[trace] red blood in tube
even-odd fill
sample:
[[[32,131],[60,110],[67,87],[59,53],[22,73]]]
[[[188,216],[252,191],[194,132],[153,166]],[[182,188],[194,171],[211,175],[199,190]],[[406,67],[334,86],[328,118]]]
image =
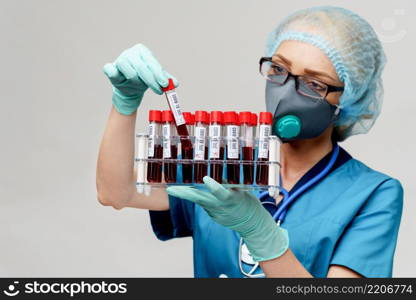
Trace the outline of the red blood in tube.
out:
[[[243,179],[244,184],[250,185],[253,184],[254,180],[254,163],[253,148],[251,147],[242,147],[242,159],[246,161],[250,161],[253,163],[248,163],[246,162],[243,166],[243,171],[244,181]]]
[[[155,162],[148,162],[147,175],[147,181],[150,183],[160,183],[162,178],[162,161]],[[162,159],[163,155],[163,148],[160,142],[160,135],[159,137],[160,128],[156,128],[157,132],[154,133],[153,137],[155,138],[154,147],[153,157],[149,157],[152,159]],[[155,123],[157,127],[161,127],[162,117],[161,111],[157,110],[149,110],[149,123]]]
[[[221,146],[220,149],[219,158],[211,158],[210,161],[210,177],[211,177],[215,180],[220,183],[222,183],[223,175],[223,167],[224,151],[224,147]]]
[[[224,126],[223,117],[223,113],[220,111],[212,111],[210,114],[210,124],[213,125],[217,125],[221,126],[220,128],[218,144],[219,149],[219,153],[218,158],[214,157],[209,157],[210,161],[210,177],[211,177],[215,180],[220,183],[222,183],[223,175],[223,167],[224,153],[222,130],[221,131],[223,124]]]
[[[179,125],[175,123],[175,127],[176,125],[177,132],[180,137],[182,157],[182,159],[193,159],[193,148],[192,143],[190,139],[189,134],[186,123]],[[182,175],[184,183],[192,183],[192,171],[193,165],[189,162],[184,162],[182,165]],[[171,91],[175,89],[173,81],[170,77],[169,79],[169,83],[167,87],[162,89],[165,93]],[[172,107],[170,107],[171,110],[172,112]],[[168,102],[169,106],[170,106],[169,101]]]
[[[261,162],[267,162],[268,160],[268,150],[267,153],[267,157],[259,158],[256,160],[259,162],[257,165],[256,179],[256,183],[259,185],[268,185],[268,173],[269,169],[268,164]],[[259,121],[260,125],[261,124],[271,125],[273,117],[271,113],[269,112],[260,112]],[[260,148],[263,145],[260,145],[261,141],[259,140],[258,154],[259,154]]]
[[[182,165],[182,175],[183,183],[192,183],[193,173],[193,166],[192,162],[183,162]],[[188,147],[184,144],[182,139],[181,143],[182,159],[188,159],[193,160],[193,147]]]
[[[149,162],[148,164],[147,179],[149,183],[159,183],[161,182],[162,174],[162,162],[160,161],[158,162]],[[153,158],[156,159],[162,159],[163,155],[163,149],[162,145],[155,145],[154,150],[154,154]]]
[[[170,153],[171,153],[170,157],[168,157],[164,158],[164,174],[165,182],[168,183],[174,183],[176,182],[177,168],[177,163],[175,162],[170,162],[169,159],[177,159],[177,154],[178,152],[177,145],[173,143],[172,137],[172,133],[171,131],[170,142],[171,142],[170,147]],[[166,124],[167,123],[174,123],[174,118],[172,113],[170,110],[166,110],[162,112],[162,123]]]
[[[238,158],[230,158],[229,155],[230,152],[236,149],[229,149],[229,141],[227,141],[226,152],[227,150],[227,161],[228,159],[227,168],[227,179],[228,183],[233,184],[239,184],[240,182],[240,166],[239,162],[240,156],[239,154],[238,155]],[[230,125],[234,125],[238,126],[239,125],[237,112],[232,111],[227,111],[229,112],[224,112],[224,122],[225,126]],[[239,149],[236,150],[240,153],[239,152]],[[238,136],[237,139],[239,138]],[[238,147],[238,142],[237,145]]]
[[[208,163],[206,162],[197,162],[195,163],[194,174],[194,179],[195,183],[203,183],[203,177],[208,175]],[[208,147],[206,146],[204,151],[205,155],[205,157],[208,157]]]
[[[244,184],[250,185],[253,184],[254,180],[254,150],[252,146],[243,145],[242,150],[242,160],[244,160],[245,161],[243,165],[243,176],[244,176],[243,180]],[[239,121],[240,125],[252,126],[253,122],[252,112],[240,112],[239,117]],[[253,136],[249,137],[247,137],[251,139],[252,143],[254,142]],[[242,136],[243,142],[243,143],[247,143],[244,140],[244,136]]]
[[[175,162],[165,162],[164,176],[166,184],[167,183],[176,183],[177,173],[177,163]],[[177,159],[177,155],[178,151],[177,145],[171,145],[171,159]]]
[[[196,127],[205,127],[205,136],[195,136],[195,143],[197,147],[201,147],[203,145],[198,143],[198,139],[204,139],[203,143],[205,144],[203,151],[203,160],[207,160],[208,156],[207,135],[209,120],[209,114],[205,111],[195,111],[195,119]],[[195,156],[194,179],[195,183],[203,183],[203,177],[207,175],[208,166],[207,162],[199,162]],[[199,149],[195,148],[195,155],[197,154]],[[200,134],[197,132],[195,128],[195,134]]]
[[[185,121],[185,125],[177,126],[177,130],[182,130],[182,135],[179,133],[181,141],[181,145],[182,159],[193,159],[193,149],[191,141],[189,137],[189,132],[188,128],[191,128],[194,124],[194,115],[188,112],[183,113]],[[192,183],[193,173],[193,163],[189,162],[182,162],[182,173],[183,183]],[[186,136],[183,135],[185,132],[186,129]],[[181,127],[184,126],[185,130]]]
[[[192,147],[192,144],[189,138],[189,134],[187,129],[186,124],[184,124],[176,127],[177,129],[178,135],[184,138],[187,138],[186,146],[188,147]]]
[[[240,168],[239,159],[231,159],[232,162],[228,162],[227,165],[227,180],[229,184],[239,184],[240,182]]]

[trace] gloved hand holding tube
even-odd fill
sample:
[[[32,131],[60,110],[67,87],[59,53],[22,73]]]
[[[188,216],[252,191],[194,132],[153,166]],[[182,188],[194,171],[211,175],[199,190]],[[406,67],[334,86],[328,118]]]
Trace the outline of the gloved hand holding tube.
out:
[[[118,112],[125,115],[129,115],[135,112],[139,106],[146,90],[150,88],[156,93],[160,95],[163,93],[162,88],[168,86],[168,78],[172,78],[176,88],[180,83],[171,75],[165,71],[149,49],[142,44],[138,44],[122,52],[120,56],[116,59],[114,63],[109,63],[104,66],[103,70],[113,86],[113,92],[112,101],[114,106]]]
[[[255,261],[261,261],[270,260],[281,256],[287,251],[289,244],[288,234],[285,229],[277,225],[273,218],[252,193],[235,189],[227,189],[209,176],[204,176],[203,181],[208,191],[203,191],[187,186],[172,186],[167,188],[167,194],[193,202],[203,207],[208,214],[214,221],[239,233],[243,239],[252,256]]]

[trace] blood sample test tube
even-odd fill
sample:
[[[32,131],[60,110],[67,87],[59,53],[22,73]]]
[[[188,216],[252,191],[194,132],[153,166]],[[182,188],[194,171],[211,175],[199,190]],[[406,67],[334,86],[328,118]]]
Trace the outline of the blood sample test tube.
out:
[[[174,123],[177,129],[178,134],[181,136],[185,137],[189,137],[189,135],[184,117],[181,109],[179,103],[177,94],[175,89],[174,84],[172,79],[169,79],[169,83],[167,87],[161,89],[164,91],[164,92],[166,96],[168,104],[173,115],[174,121]],[[192,148],[192,142],[191,144],[189,140],[190,145]]]
[[[185,121],[186,126],[188,131],[189,136],[192,137],[194,136],[195,117],[195,115],[189,112],[184,112],[183,114]]]
[[[177,165],[176,161],[168,161],[171,159],[177,159],[178,149],[178,140],[174,123],[174,118],[172,113],[169,109],[162,112],[162,122],[163,144],[163,148],[164,170],[164,178],[166,183],[176,183]]]
[[[254,146],[254,142],[252,120],[252,113],[247,111],[245,112],[240,112],[239,115],[240,131],[242,151],[243,169],[243,183],[249,185],[253,184],[254,180],[254,150],[253,152]]]
[[[180,147],[181,157],[188,160],[193,159],[194,151],[193,147],[186,147],[188,141],[191,141],[191,145],[194,139],[194,135],[195,117],[193,113],[187,112],[183,113],[187,130],[189,135],[189,137],[180,136]],[[191,183],[193,174],[193,163],[188,161],[182,163],[182,175],[184,183]],[[183,145],[182,140],[184,143]]]
[[[181,151],[182,159],[193,160],[193,148],[192,144],[183,114],[180,107],[177,94],[174,85],[173,80],[169,78],[169,83],[167,87],[161,89],[165,92],[165,94],[171,111],[172,111],[175,122],[177,132],[179,136],[181,145]],[[183,162],[182,167],[182,178],[184,183],[192,183],[192,163],[188,162]]]
[[[240,156],[239,135],[238,114],[234,111],[229,111],[224,113],[224,122],[226,130],[226,147],[227,169],[227,179],[228,183],[233,184],[240,184],[240,166],[239,162]]]
[[[253,128],[253,138],[255,141],[257,134],[258,117],[256,113],[251,113],[251,125]],[[255,144],[254,147],[255,149]]]
[[[194,183],[203,183],[203,177],[207,175],[208,167],[207,159],[208,157],[208,148],[207,137],[209,121],[209,114],[205,111],[195,111],[195,137],[194,158],[195,162],[194,169]]]
[[[257,159],[258,163],[256,169],[256,183],[259,185],[268,185],[268,172],[269,168],[268,164],[261,162],[267,162],[269,158],[269,138],[271,131],[271,126],[273,117],[270,112],[260,112],[259,121],[260,126],[259,127],[259,139],[258,144]]]
[[[212,111],[210,114],[209,139],[209,149],[210,171],[210,176],[215,180],[220,183],[222,183],[223,173],[224,148],[223,139],[223,135],[222,131],[223,127],[223,113],[220,111]]]
[[[192,183],[193,175],[193,162],[192,164],[194,150],[192,146],[187,146],[190,141],[189,137],[184,139],[181,135],[180,137],[181,145],[181,153],[183,161],[182,164],[182,177],[183,183]]]
[[[278,160],[280,156],[280,146],[278,137],[270,135],[269,138],[268,148],[269,150],[269,158],[268,163],[269,161],[268,176],[268,181],[269,189],[268,187],[269,194],[272,198],[278,196],[279,192],[278,186],[279,170],[279,165]]]
[[[194,114],[193,114],[190,112],[183,112],[183,114],[189,137],[192,143],[193,143],[194,139],[194,133],[195,119]],[[178,157],[182,157],[182,149],[181,138],[179,137],[178,153]]]
[[[137,189],[138,193],[142,193],[145,192],[146,176],[147,169],[146,164],[146,158],[148,150],[148,135],[138,134],[137,136],[136,134],[137,140],[137,160],[138,158],[137,167],[137,177],[136,181],[137,185]]]
[[[253,128],[253,158],[256,158],[256,141],[257,133],[258,117],[256,113],[252,113],[251,116],[251,125]],[[254,163],[254,172],[256,172],[256,168]]]
[[[149,132],[148,145],[148,158],[155,159],[162,159],[163,155],[163,151],[161,133],[162,113],[158,110],[149,110],[149,123],[148,128]],[[151,183],[160,183],[162,176],[162,160],[158,161],[148,162],[147,167],[147,181]]]

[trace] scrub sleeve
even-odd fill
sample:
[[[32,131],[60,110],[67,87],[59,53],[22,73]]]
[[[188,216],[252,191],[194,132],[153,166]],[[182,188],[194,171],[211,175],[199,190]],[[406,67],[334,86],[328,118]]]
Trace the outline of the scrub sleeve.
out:
[[[153,231],[159,240],[164,241],[174,238],[192,236],[193,234],[195,209],[195,205],[193,202],[168,195],[169,201],[169,210],[163,211],[155,211],[149,210],[150,218]]]
[[[366,277],[391,277],[394,254],[403,206],[403,189],[399,181],[391,178],[382,183],[365,202],[355,217],[345,229],[336,246],[330,265],[340,265],[345,266]]]

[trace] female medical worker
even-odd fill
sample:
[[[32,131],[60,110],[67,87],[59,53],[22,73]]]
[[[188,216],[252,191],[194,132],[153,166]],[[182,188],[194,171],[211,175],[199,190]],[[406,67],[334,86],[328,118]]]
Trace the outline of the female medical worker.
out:
[[[257,197],[253,193],[228,189],[208,177],[204,178],[206,189],[180,186],[168,187],[167,192],[155,189],[149,197],[136,192],[133,164],[136,111],[148,87],[159,95],[171,76],[164,70],[149,50],[140,44],[123,52],[114,63],[105,65],[104,71],[113,85],[113,106],[101,145],[97,169],[97,182],[98,198],[101,203],[119,209],[125,207],[149,209],[153,229],[160,241],[178,237],[192,236],[194,244],[194,277],[390,277],[402,210],[403,194],[401,185],[397,180],[371,169],[348,154],[337,144],[353,134],[365,133],[370,129],[380,112],[382,99],[382,85],[381,74],[386,61],[383,49],[371,26],[359,16],[345,9],[334,7],[315,7],[296,12],[284,19],[268,38],[265,57],[260,60],[260,71],[266,80],[266,107],[274,116],[273,133],[281,138],[281,185],[288,193],[289,205],[280,194],[277,198]]]

